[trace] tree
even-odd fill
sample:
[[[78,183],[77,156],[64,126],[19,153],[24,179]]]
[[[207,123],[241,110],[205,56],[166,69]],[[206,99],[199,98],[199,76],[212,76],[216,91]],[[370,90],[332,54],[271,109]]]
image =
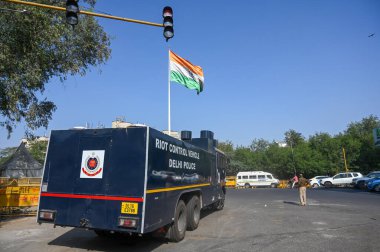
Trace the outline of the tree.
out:
[[[267,160],[268,160],[267,169],[263,170],[268,171],[274,174],[279,178],[289,178],[293,176],[294,174],[293,160],[292,160],[290,147],[288,148],[280,147],[277,143],[273,142],[274,143],[271,143],[265,154],[266,154]]]
[[[366,117],[361,120],[361,122],[352,122],[349,124],[345,133],[346,134],[350,135],[362,141],[366,141],[370,140],[367,138],[372,138],[372,132],[374,128],[380,127],[380,122],[378,117],[373,115],[369,115],[371,116]]]
[[[58,77],[62,82],[70,75],[85,75],[91,66],[102,64],[110,57],[109,38],[102,28],[92,16],[79,15],[79,23],[74,29],[65,23],[65,13],[41,8],[20,6],[10,3],[0,2],[0,8],[25,10],[29,12],[18,13],[7,11],[2,11],[0,17],[0,115],[0,127],[5,127],[8,132],[8,138],[17,124],[24,120],[26,124],[26,134],[30,135],[31,131],[41,127],[47,128],[49,122],[56,107],[54,103],[43,96],[45,85],[54,77]],[[64,6],[65,1],[39,0],[36,2]],[[93,7],[96,0],[86,0]]]
[[[7,161],[17,149],[17,147],[6,147],[8,148],[0,149],[0,165],[1,165]]]
[[[349,162],[349,169],[360,171],[364,173],[367,173],[380,168],[380,148],[376,148],[374,145],[373,133],[373,129],[380,127],[380,122],[378,117],[371,115],[364,118],[359,122],[353,122],[348,125],[347,129],[344,133],[343,140],[343,144],[346,150],[347,158]]]
[[[227,156],[231,156],[232,155],[234,150],[233,143],[231,141],[227,140],[226,142],[218,142],[218,144],[217,148],[224,152]]]
[[[235,157],[235,152],[233,144],[231,141],[227,140],[226,142],[219,142],[218,145],[218,149],[219,149],[224,152],[229,160],[229,163],[226,170],[226,174],[229,176],[234,176],[240,171],[245,168],[246,168],[246,165]]]
[[[269,142],[267,140],[261,139],[263,138],[257,139],[255,138],[252,142],[250,146],[251,151],[256,152],[261,152],[266,151],[269,146]]]
[[[291,129],[286,132],[285,133],[285,141],[287,145],[293,148],[300,144],[305,142],[305,140],[301,133],[299,133],[292,129]]]
[[[273,173],[279,178],[286,179],[292,177],[296,169],[297,173],[302,173],[307,177],[312,177],[318,175],[333,175],[336,173],[345,171],[342,149],[344,146],[349,170],[360,171],[358,172],[367,173],[374,170],[380,170],[380,148],[374,146],[372,130],[379,127],[380,123],[379,119],[375,116],[370,115],[359,122],[350,123],[344,133],[332,136],[327,133],[317,133],[311,136],[307,140],[299,133],[291,129],[285,133],[285,140],[287,143],[287,147],[281,147],[275,142],[270,143],[263,139],[254,139],[249,147],[239,146],[235,150],[231,141],[219,144],[218,147],[224,151],[231,160],[227,175],[236,175],[239,171],[256,170],[261,170]]]
[[[314,174],[319,174],[324,175],[336,173],[338,171],[343,168],[342,149],[342,142],[340,136],[332,137],[327,133],[317,133],[309,138],[309,146],[313,153],[314,161],[318,163],[319,166],[315,168]]]
[[[48,141],[33,141],[30,145],[30,146],[29,150],[28,150],[33,157],[34,158],[39,162],[42,164],[44,164],[47,148]]]

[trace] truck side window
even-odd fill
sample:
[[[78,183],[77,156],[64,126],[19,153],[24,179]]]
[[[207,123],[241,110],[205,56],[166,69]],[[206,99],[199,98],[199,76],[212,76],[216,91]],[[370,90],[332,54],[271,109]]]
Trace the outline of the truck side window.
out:
[[[241,176],[238,176],[238,179],[241,179]]]
[[[243,176],[243,179],[248,179],[248,176]]]
[[[268,180],[269,179],[272,179],[272,176],[271,175],[267,175]]]
[[[257,179],[257,176],[255,175],[251,175],[250,174],[249,179]]]

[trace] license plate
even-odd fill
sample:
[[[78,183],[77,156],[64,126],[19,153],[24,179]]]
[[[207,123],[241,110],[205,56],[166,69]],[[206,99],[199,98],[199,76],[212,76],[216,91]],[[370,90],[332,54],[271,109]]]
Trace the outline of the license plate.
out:
[[[138,214],[138,203],[126,202],[122,202],[121,207],[121,213],[128,214]]]

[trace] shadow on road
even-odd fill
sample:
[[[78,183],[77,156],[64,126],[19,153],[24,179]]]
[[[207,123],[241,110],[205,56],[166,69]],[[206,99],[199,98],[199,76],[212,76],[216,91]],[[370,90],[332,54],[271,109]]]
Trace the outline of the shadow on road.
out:
[[[201,213],[200,218],[202,219],[206,217],[211,214],[217,212],[214,210],[209,209],[205,209],[201,211]]]
[[[48,243],[48,245],[59,246],[70,248],[84,249],[88,250],[99,251],[130,251],[143,252],[152,251],[160,246],[169,243],[165,238],[156,237],[152,237],[152,235],[145,235],[142,237],[127,237],[120,235],[115,235],[115,237],[100,237],[95,234],[92,230],[87,230],[78,228],[74,228],[53,240]],[[207,209],[201,211],[201,219],[205,218],[216,211]]]
[[[299,202],[289,201],[283,201],[283,203],[292,205],[296,205],[299,206],[300,205]]]
[[[48,245],[61,246],[69,248],[73,248],[90,250],[97,251],[131,251],[142,252],[151,251],[162,245],[167,243],[167,241],[161,238],[143,237],[130,238],[128,237],[99,237],[92,231],[75,228],[67,232],[48,243]]]

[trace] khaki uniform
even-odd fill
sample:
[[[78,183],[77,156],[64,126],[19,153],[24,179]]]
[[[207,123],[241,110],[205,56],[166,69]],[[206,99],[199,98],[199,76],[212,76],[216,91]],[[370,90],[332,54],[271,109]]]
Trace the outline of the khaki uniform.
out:
[[[299,188],[300,204],[301,206],[305,206],[306,204],[306,188],[309,183],[308,180],[302,177],[299,180]]]

